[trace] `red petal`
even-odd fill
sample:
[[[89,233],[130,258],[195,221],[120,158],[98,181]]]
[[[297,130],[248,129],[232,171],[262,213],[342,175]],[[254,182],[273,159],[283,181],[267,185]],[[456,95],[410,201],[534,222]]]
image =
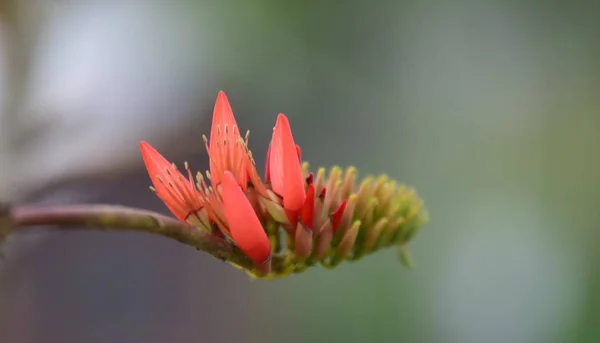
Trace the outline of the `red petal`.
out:
[[[230,130],[237,126],[237,124],[231,107],[226,94],[222,91],[220,91],[217,96],[217,99],[214,107],[213,114],[211,129],[210,140],[210,147],[213,148],[216,146],[216,142],[218,138],[218,130],[221,130],[220,135],[223,135],[225,126],[227,126]]]
[[[221,186],[224,211],[232,237],[235,242],[246,255],[259,265],[268,261],[271,255],[271,248],[269,240],[253,208],[242,190],[233,174],[225,170]]]
[[[283,196],[284,183],[283,178],[283,155],[282,136],[282,132],[278,125],[279,121],[278,120],[274,129],[271,142],[268,153],[268,157],[269,161],[267,164],[269,167],[269,172],[268,170],[269,177],[273,191],[278,195]]]
[[[314,174],[311,172],[306,178],[305,180],[307,184],[308,185],[309,185],[313,184],[314,180]]]
[[[189,181],[191,174],[187,178],[173,167],[171,163],[168,161],[148,143],[141,141],[140,148],[145,165],[157,195],[178,219],[185,221],[189,214],[199,210],[203,207],[201,197],[193,183]]]
[[[297,211],[293,211],[285,210],[284,208],[286,216],[290,225],[289,227],[292,231],[292,233],[295,229],[298,223],[299,216]]]
[[[313,184],[310,184],[306,195],[306,200],[303,206],[300,217],[302,222],[308,229],[312,230],[313,228],[314,219],[315,199],[315,189]]]
[[[324,199],[326,195],[327,190],[324,186],[324,189],[323,187],[318,197],[322,200],[324,200]]]
[[[333,232],[335,233],[340,223],[342,218],[347,204],[347,200],[344,200],[332,215],[332,224]]]
[[[245,188],[247,179],[245,162],[247,153],[244,146],[241,145],[241,138],[237,124],[231,107],[227,97],[222,90],[218,94],[213,113],[209,147],[211,180],[214,185],[218,185],[221,181],[223,173],[226,170],[233,172],[239,184]]]
[[[288,120],[285,115],[279,114],[273,134],[270,160],[270,171],[273,190],[283,197],[284,207],[291,211],[299,211],[304,203],[305,198],[304,185],[304,181],[296,147]]]

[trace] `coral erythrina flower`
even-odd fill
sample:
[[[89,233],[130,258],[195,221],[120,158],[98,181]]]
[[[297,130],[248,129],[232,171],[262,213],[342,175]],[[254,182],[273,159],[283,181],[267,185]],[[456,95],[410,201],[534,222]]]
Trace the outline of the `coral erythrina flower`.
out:
[[[350,167],[345,171],[337,167],[332,168],[327,176],[325,169],[320,169],[314,174],[310,172],[308,163],[302,164],[300,147],[295,143],[287,116],[278,114],[267,156],[264,181],[259,177],[254,159],[248,148],[248,133],[242,138],[226,94],[221,91],[217,96],[209,139],[204,138],[211,169],[205,176],[198,172],[195,180],[187,163],[183,174],[146,142],[140,142],[142,156],[153,185],[152,189],[178,219],[199,230],[205,230],[233,243],[254,262],[255,268],[247,270],[251,275],[262,277],[282,276],[301,271],[317,263],[331,268],[343,260],[355,260],[369,253],[391,245],[400,245],[403,258],[407,256],[404,247],[420,226],[428,220],[421,201],[414,191],[383,176],[376,178],[368,177],[356,186],[356,170]],[[271,260],[274,254],[280,263],[274,267]]]

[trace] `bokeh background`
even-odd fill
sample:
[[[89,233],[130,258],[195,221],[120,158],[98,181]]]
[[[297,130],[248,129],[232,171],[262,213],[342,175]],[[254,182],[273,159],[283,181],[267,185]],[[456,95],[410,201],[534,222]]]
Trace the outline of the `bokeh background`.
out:
[[[261,166],[277,112],[288,114],[304,156],[313,166],[356,165],[362,175],[384,172],[416,188],[425,199],[432,219],[409,247],[417,263],[414,271],[400,267],[393,249],[331,271],[319,269],[274,282],[250,281],[244,274],[193,249],[160,237],[133,233],[57,232],[46,229],[16,235],[4,246],[0,277],[0,343],[119,342],[359,342],[538,343],[600,341],[600,44],[600,3],[589,1],[379,1],[339,0],[323,1],[229,0],[225,1],[75,0],[3,0],[0,4],[0,199],[16,202],[65,203],[109,202],[166,211],[150,192],[137,143],[146,139],[173,161],[188,160],[196,170],[208,168],[200,134],[208,133],[215,96],[221,88],[227,92],[241,128],[251,130],[251,146]]]

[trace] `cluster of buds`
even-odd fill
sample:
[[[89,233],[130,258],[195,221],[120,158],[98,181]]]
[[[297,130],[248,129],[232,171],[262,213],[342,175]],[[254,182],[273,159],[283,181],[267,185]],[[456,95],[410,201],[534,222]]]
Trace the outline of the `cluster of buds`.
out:
[[[233,243],[254,262],[254,268],[246,271],[257,277],[275,277],[300,272],[317,263],[332,268],[344,260],[355,260],[384,247],[399,245],[401,250],[427,218],[422,202],[413,189],[402,186],[384,176],[376,178],[369,177],[357,184],[355,168],[342,169],[334,166],[328,173],[322,168],[315,173],[310,172],[308,163],[301,163],[301,150],[294,140],[288,119],[283,113],[278,115],[267,154],[264,182],[259,177],[252,154],[248,148],[248,133],[242,138],[226,94],[219,92],[214,110],[210,138],[203,137],[209,158],[210,168],[204,175],[197,173],[194,177],[187,163],[183,174],[146,142],[140,142],[141,153],[153,185],[151,188],[177,218],[200,230],[205,230]],[[273,269],[271,261],[274,254],[285,261],[283,268]]]

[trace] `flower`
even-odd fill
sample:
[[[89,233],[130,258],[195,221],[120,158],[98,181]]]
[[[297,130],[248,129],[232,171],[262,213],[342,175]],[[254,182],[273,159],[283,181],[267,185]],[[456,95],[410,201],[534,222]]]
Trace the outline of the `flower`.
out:
[[[300,212],[304,204],[306,197],[304,186],[305,180],[303,179],[302,170],[298,154],[298,150],[293,138],[289,121],[285,115],[279,113],[273,133],[269,155],[269,163],[271,183],[274,192],[283,198],[283,205],[286,210],[295,214]]]
[[[140,147],[145,164],[153,184],[153,190],[175,216],[180,220],[205,229],[210,229],[214,224],[219,225],[224,233],[234,241],[247,256],[259,266],[265,265],[269,262],[271,251],[270,243],[253,208],[233,173],[228,170],[223,172],[220,184],[222,189],[220,196],[207,186],[203,181],[194,186],[190,169],[186,163],[189,178],[187,179],[157,151],[146,142],[141,142]]]
[[[192,175],[186,163],[186,168],[188,175],[187,179],[170,163],[148,143],[141,141],[140,146],[143,159],[153,185],[153,189],[158,196],[175,216],[182,221],[185,221],[203,208],[203,204],[202,197],[194,186]]]
[[[207,152],[209,156],[210,168],[210,179],[213,187],[218,186],[221,182],[225,171],[231,172],[239,185],[246,191],[249,181],[261,196],[268,197],[267,192],[258,175],[254,161],[248,147],[248,143],[249,131],[243,140],[241,136],[231,107],[225,92],[221,91],[218,94],[213,113],[210,137],[210,142],[204,135],[203,138]]]
[[[244,189],[247,185],[247,178],[246,167],[247,159],[246,143],[241,138],[238,127],[228,100],[224,92],[220,91],[218,94],[213,113],[210,137],[210,144],[204,135],[203,137],[210,161],[210,175],[213,186],[220,185],[225,171],[232,173],[237,183]]]
[[[420,226],[427,221],[427,216],[415,192],[383,176],[377,178],[367,177],[357,186],[355,169],[332,168],[327,176],[323,167],[313,174],[309,170],[309,165],[301,161],[301,150],[294,140],[289,119],[283,114],[278,115],[267,151],[264,182],[259,176],[253,156],[248,147],[249,132],[242,138],[227,96],[221,91],[217,95],[209,138],[203,136],[211,170],[204,175],[197,173],[195,183],[189,165],[185,163],[186,177],[145,141],[140,143],[142,155],[156,194],[176,217],[198,229],[205,230],[234,244],[249,258],[254,267],[244,266],[251,275],[262,277],[282,276],[302,271],[318,262],[329,268],[336,266],[340,261],[357,259],[366,254],[391,245],[400,245],[403,258],[407,256],[404,246]]]

